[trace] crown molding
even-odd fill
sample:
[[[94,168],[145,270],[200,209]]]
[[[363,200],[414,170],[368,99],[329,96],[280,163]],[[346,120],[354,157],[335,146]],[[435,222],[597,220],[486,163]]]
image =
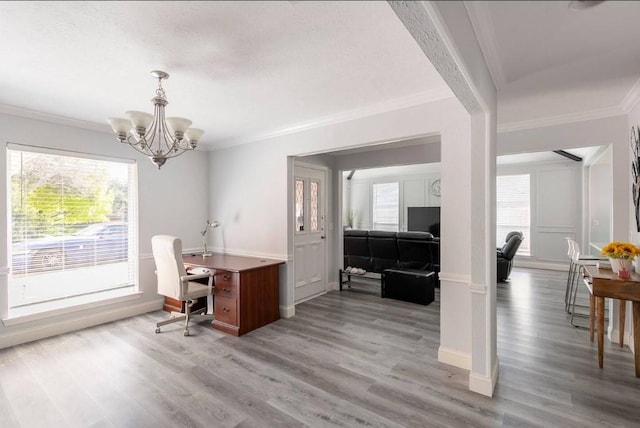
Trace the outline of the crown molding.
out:
[[[97,123],[61,116],[45,113],[35,111],[7,105],[0,105],[0,114],[4,114],[26,118],[41,121],[62,125],[85,129],[109,134],[113,133],[108,125],[104,125]]]
[[[326,126],[342,123],[375,115],[403,109],[444,99],[452,98],[454,96],[451,92],[448,87],[439,89],[426,91],[399,98],[394,99],[318,118],[313,120],[292,125],[263,133],[248,136],[235,139],[227,140],[215,145],[215,149],[220,149],[269,139]]]
[[[554,126],[585,121],[600,119],[617,116],[621,116],[626,114],[624,110],[619,106],[588,111],[534,119],[516,122],[512,122],[498,125],[497,133],[503,133],[530,129],[544,127]]]
[[[622,101],[621,106],[622,110],[627,114],[631,112],[640,101],[640,79],[638,79],[634,85]]]
[[[486,2],[474,1],[464,1],[463,3],[469,17],[470,21],[493,81],[498,91],[502,90],[506,85],[506,79],[504,71],[501,65],[501,61],[496,43],[497,39],[493,30],[494,26]]]

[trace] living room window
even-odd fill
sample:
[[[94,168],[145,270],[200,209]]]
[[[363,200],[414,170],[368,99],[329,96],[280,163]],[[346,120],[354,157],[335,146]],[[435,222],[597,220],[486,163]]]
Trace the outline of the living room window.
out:
[[[517,255],[530,256],[530,220],[531,216],[530,181],[530,174],[521,174],[519,175],[507,175],[497,176],[496,181],[496,198],[497,206],[496,215],[497,221],[496,234],[496,240],[498,247],[502,246],[508,233],[512,231],[523,231],[524,239],[517,252]]]
[[[134,163],[102,157],[10,144],[8,148],[8,169],[9,197],[8,216],[11,240],[9,251],[10,266],[8,298],[10,318],[55,310],[125,295],[136,291],[137,247],[136,220],[136,168]]]
[[[385,231],[399,231],[399,225],[400,199],[399,182],[389,182],[387,183],[374,183],[372,188],[373,200],[372,206],[373,216],[373,229]]]

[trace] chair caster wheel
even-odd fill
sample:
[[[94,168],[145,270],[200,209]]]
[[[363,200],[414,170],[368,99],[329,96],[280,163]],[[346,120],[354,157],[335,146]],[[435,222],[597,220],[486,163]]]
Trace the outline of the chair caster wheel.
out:
[[[185,336],[189,336],[189,331],[187,330],[184,331],[184,336],[187,337]]]
[[[155,331],[156,335],[157,334],[161,332],[160,328],[156,328]]]

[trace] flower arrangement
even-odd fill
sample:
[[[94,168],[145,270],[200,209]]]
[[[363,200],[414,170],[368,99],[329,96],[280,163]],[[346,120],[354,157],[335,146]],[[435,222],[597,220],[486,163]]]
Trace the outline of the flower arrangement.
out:
[[[612,259],[620,259],[633,260],[636,256],[640,255],[640,249],[633,244],[628,242],[613,241],[603,247],[601,251],[601,255],[608,257]]]

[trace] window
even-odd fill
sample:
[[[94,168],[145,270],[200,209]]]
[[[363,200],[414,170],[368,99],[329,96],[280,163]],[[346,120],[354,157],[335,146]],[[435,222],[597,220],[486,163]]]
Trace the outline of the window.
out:
[[[11,271],[9,278],[9,316],[13,317],[62,308],[132,293],[135,289],[137,252],[135,226],[135,209],[136,173],[134,164],[100,158],[11,144],[8,149],[9,201],[8,213],[11,241],[10,249]]]
[[[373,230],[395,231],[399,230],[399,182],[393,182],[391,183],[379,183],[373,184]]]
[[[497,207],[496,213],[497,221],[497,230],[496,240],[498,247],[502,246],[508,233],[515,230],[523,232],[524,239],[518,250],[517,254],[528,256],[530,255],[530,174],[523,174],[521,175],[510,175],[498,176],[496,181],[497,187],[496,193]]]
[[[304,180],[300,179],[295,179],[295,212],[296,232],[300,232],[304,231]]]

